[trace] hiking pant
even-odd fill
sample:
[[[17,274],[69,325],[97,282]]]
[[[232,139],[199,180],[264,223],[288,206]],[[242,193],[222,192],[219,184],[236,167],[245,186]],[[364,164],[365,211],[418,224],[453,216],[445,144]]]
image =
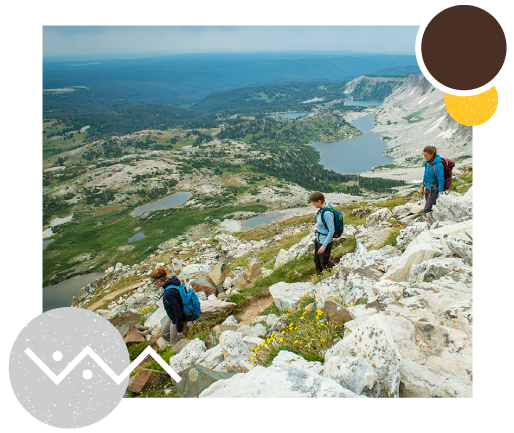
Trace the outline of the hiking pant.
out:
[[[166,320],[163,326],[161,331],[161,335],[165,340],[169,341],[172,346],[179,342],[183,338],[177,336],[177,330],[176,325],[172,323],[169,317],[166,317]],[[182,334],[185,335],[186,327],[187,322],[183,322],[183,329]]]
[[[438,195],[438,191],[430,190],[429,188],[428,192],[425,192],[425,197],[426,203],[425,201],[424,213],[426,214],[432,211],[432,206],[435,205]]]
[[[324,270],[328,268],[332,268],[336,265],[330,261],[331,250],[334,242],[330,242],[325,249],[325,252],[321,254],[317,254],[322,245],[315,239],[314,250],[314,260],[316,269],[316,273],[319,274]]]

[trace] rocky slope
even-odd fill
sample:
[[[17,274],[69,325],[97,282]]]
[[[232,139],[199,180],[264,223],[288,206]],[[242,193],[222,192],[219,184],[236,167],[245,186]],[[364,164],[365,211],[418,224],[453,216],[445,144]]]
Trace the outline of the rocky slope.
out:
[[[366,110],[366,112],[375,114],[375,125],[372,131],[383,136],[387,142],[388,148],[385,153],[394,159],[395,168],[387,168],[366,172],[363,176],[374,177],[382,177],[422,182],[422,149],[427,145],[435,146],[439,154],[455,161],[458,167],[472,162],[472,127],[465,126],[457,123],[447,113],[444,103],[444,93],[438,90],[428,82],[422,74],[408,76],[406,81],[385,99],[382,106]]]
[[[241,324],[233,315],[211,328],[207,338],[184,339],[175,346],[169,364],[184,378],[173,388],[186,397],[472,397],[472,327],[473,319],[472,286],[473,267],[472,188],[463,195],[454,193],[440,197],[430,217],[418,216],[423,203],[415,199],[391,209],[383,207],[370,214],[363,225],[346,225],[342,241],[354,235],[357,245],[354,251],[343,256],[330,275],[316,283],[309,281],[293,283],[279,282],[268,287],[276,312],[256,317],[251,326]],[[173,246],[174,258],[161,263],[155,261],[167,256],[165,250],[132,267],[119,264],[107,270],[105,276],[82,290],[74,306],[85,307],[105,290],[131,278],[145,278],[156,264],[166,265],[200,295],[203,323],[227,315],[237,306],[237,294],[245,295],[257,280],[275,271],[263,268],[254,257],[257,252],[292,234],[306,233],[297,243],[277,254],[274,268],[280,270],[292,265],[292,260],[309,255],[313,248],[311,224],[302,223],[270,238],[259,241],[245,241],[229,234]],[[160,327],[165,316],[159,290],[147,280],[98,311],[118,328],[128,345],[146,341],[158,350],[165,350],[167,345],[160,335]],[[301,356],[307,350],[297,345],[284,350],[287,340],[306,313],[316,316],[316,325],[342,331],[338,338],[335,333],[316,356],[322,361],[310,361]],[[152,375],[141,368],[128,385],[131,391],[141,392]],[[391,234],[392,220],[401,222],[404,227],[398,234],[395,245],[382,246]],[[248,265],[230,268],[226,264],[239,258],[247,258]],[[266,351],[268,359],[258,355],[260,350]]]

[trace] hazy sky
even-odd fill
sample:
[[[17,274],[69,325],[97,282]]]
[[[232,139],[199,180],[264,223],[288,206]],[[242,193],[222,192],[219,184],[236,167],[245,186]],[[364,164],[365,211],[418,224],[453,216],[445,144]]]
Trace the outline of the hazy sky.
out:
[[[239,26],[51,26],[43,26],[43,57],[58,56],[87,56],[129,53],[168,53],[172,54],[202,52],[287,51],[321,50],[326,51],[350,50],[361,52],[414,54],[417,26]]]

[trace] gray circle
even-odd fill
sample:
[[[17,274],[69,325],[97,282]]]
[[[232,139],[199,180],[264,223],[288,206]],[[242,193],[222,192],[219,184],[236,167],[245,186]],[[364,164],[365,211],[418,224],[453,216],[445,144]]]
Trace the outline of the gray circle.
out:
[[[112,324],[97,314],[87,310],[75,308],[58,308],[42,314],[31,321],[19,334],[13,346],[10,357],[9,368],[11,384],[17,398],[24,408],[37,419],[52,426],[64,428],[78,428],[93,424],[111,413],[122,399],[127,387],[129,379],[128,375],[118,385],[91,356],[87,354],[57,385],[26,352],[28,348],[54,375],[59,376],[71,362],[75,360],[88,345],[118,377],[130,364],[129,354],[122,337]],[[62,353],[62,359],[53,355],[58,352]],[[88,369],[92,375],[84,374]]]

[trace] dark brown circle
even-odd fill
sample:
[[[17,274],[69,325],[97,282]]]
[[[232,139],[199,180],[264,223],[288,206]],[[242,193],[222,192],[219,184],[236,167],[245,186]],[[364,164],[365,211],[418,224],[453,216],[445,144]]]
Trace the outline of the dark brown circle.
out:
[[[470,90],[478,88],[490,82],[500,70],[504,62],[506,54],[506,40],[505,35],[500,25],[492,15],[480,8],[466,5],[460,5],[443,10],[430,21],[423,35],[421,45],[421,52],[424,63],[427,69],[434,78],[442,84],[450,88],[460,90]]]

